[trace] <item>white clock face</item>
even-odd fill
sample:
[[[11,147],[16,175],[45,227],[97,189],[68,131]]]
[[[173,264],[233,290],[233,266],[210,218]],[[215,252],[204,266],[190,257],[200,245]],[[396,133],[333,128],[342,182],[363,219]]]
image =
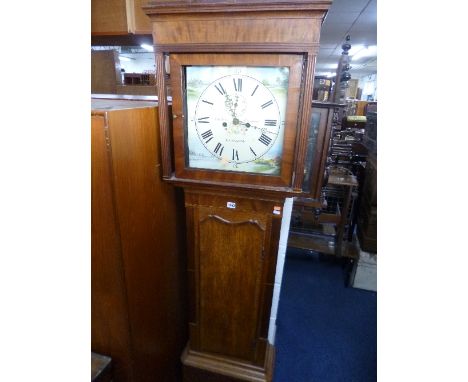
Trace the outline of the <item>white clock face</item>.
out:
[[[189,167],[270,174],[279,174],[281,165],[288,80],[289,68],[260,67],[187,67],[187,142]]]

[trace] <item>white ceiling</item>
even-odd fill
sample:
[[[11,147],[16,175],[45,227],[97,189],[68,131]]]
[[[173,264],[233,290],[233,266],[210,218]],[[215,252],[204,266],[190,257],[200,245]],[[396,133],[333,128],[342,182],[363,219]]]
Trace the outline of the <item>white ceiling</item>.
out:
[[[316,66],[316,75],[320,75],[327,72],[335,72],[339,60],[342,52],[341,46],[349,34],[351,38],[350,43],[352,47],[351,53],[364,47],[377,45],[377,0],[334,0],[322,27],[320,43],[320,49]],[[377,72],[377,55],[376,51],[373,55],[361,58],[357,60],[352,60],[350,73],[353,78],[360,78]]]

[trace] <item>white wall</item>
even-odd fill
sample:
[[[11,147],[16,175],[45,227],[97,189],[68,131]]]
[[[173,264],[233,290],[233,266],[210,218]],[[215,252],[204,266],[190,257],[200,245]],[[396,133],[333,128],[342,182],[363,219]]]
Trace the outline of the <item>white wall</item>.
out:
[[[274,345],[276,332],[276,322],[278,306],[284,267],[289,231],[291,217],[293,204],[293,198],[286,198],[284,204],[282,220],[278,253],[277,258],[277,263],[271,311],[268,338],[270,344]]]

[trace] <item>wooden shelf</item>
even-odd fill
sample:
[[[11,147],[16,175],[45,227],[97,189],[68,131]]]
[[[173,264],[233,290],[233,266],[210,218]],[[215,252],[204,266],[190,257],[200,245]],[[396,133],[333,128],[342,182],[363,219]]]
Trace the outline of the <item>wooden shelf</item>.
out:
[[[300,233],[294,232],[290,232],[288,243],[288,247],[318,252],[329,255],[336,255],[336,246],[334,238],[330,237],[323,236],[317,235],[308,235]],[[351,242],[343,242],[342,255],[343,257],[354,258],[358,258],[358,251],[355,244]]]

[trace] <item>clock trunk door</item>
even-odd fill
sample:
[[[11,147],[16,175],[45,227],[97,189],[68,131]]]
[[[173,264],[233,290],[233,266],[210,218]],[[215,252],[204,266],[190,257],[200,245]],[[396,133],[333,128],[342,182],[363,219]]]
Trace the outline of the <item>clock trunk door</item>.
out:
[[[266,237],[266,218],[264,214],[230,210],[208,207],[199,207],[198,235],[199,239],[199,284],[200,292],[199,307],[200,351],[221,354],[254,362],[257,344],[257,331],[264,253],[264,245]]]

